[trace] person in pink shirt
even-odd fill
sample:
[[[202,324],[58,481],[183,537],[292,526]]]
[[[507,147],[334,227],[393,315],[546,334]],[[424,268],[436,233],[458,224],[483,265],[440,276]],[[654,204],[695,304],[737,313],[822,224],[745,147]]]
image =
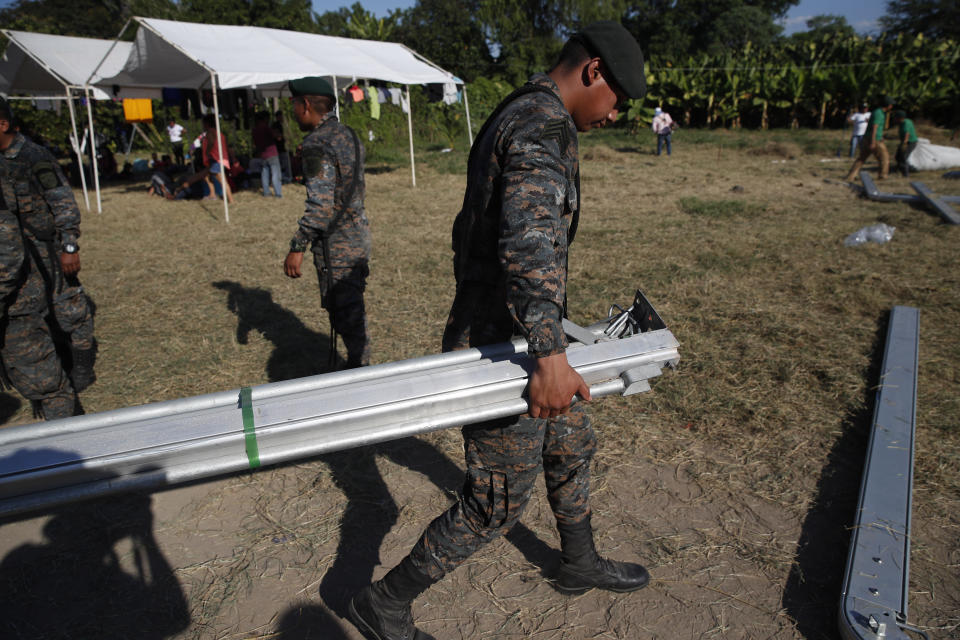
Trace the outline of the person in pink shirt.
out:
[[[202,148],[202,157],[209,174],[216,176],[219,182],[219,175],[225,168],[229,169],[230,164],[226,137],[221,132],[220,137],[221,146],[217,144],[217,136],[215,115],[208,114],[203,117],[203,122],[206,133],[203,139]],[[224,180],[223,184],[225,196],[230,204],[234,202],[228,181]]]
[[[255,154],[262,160],[261,181],[264,197],[268,197],[271,183],[272,184],[275,197],[281,198],[281,167],[277,143],[277,133],[270,125],[268,112],[259,112],[255,117],[255,124],[252,135]]]
[[[671,134],[676,125],[668,113],[657,107],[655,110],[655,115],[652,124],[652,128],[657,137],[657,147],[656,156],[661,155],[662,148],[665,142],[667,155],[671,155]]]

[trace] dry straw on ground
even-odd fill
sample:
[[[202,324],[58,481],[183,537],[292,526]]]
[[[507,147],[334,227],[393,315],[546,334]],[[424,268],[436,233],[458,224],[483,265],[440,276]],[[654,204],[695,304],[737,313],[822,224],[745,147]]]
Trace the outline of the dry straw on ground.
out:
[[[682,131],[674,136],[674,156],[658,158],[625,137],[583,138],[583,218],[571,258],[570,304],[574,321],[591,322],[642,287],[681,342],[681,367],[664,375],[647,395],[595,402],[593,414],[603,447],[594,465],[594,517],[599,548],[616,559],[642,558],[655,576],[650,588],[628,596],[593,592],[572,599],[559,594],[543,578],[556,558],[557,538],[541,486],[518,528],[417,600],[414,613],[425,629],[441,638],[828,638],[836,636],[836,608],[889,309],[897,303],[921,308],[921,348],[910,618],[937,638],[960,634],[960,403],[956,389],[960,359],[957,232],[922,207],[867,202],[838,182],[848,163],[808,151],[834,144],[836,134],[698,134]],[[165,587],[125,608],[145,628],[168,629],[149,638],[359,638],[339,616],[349,593],[402,558],[428,521],[446,507],[461,482],[460,435],[452,430],[152,495],[149,536],[164,559],[141,584]],[[241,192],[227,226],[218,202],[158,202],[138,188],[108,187],[102,215],[84,216],[83,278],[98,307],[99,382],[83,396],[87,410],[98,411],[317,373],[324,367],[327,330],[312,273],[297,282],[283,278],[280,265],[302,204],[303,188],[288,186],[280,202]],[[368,298],[376,362],[435,353],[452,294],[448,229],[461,200],[464,177],[419,164],[418,189],[410,188],[408,169],[384,170],[368,175],[368,209],[376,236]],[[5,563],[34,551],[39,562],[64,551],[42,517],[5,524],[0,544]],[[844,248],[844,236],[879,220],[897,228],[890,244]],[[64,597],[48,581],[20,583],[15,600],[29,610]],[[137,576],[140,541],[116,546],[116,567]],[[110,507],[96,502],[58,515],[75,527]],[[960,185],[931,173],[916,176],[941,193],[959,193]],[[96,637],[122,637],[123,620],[107,616]],[[107,612],[117,596],[107,589],[93,593]],[[90,610],[72,612],[74,624],[88,629]],[[906,180],[892,177],[884,189],[908,192]],[[22,406],[10,424],[30,420]]]

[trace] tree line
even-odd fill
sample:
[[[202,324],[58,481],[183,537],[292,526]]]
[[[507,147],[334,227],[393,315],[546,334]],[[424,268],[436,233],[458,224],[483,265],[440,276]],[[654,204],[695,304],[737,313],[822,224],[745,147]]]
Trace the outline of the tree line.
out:
[[[842,16],[819,16],[808,22],[808,30],[785,37],[777,22],[798,0],[486,0],[419,0],[411,7],[377,17],[358,3],[332,11],[316,13],[308,0],[17,0],[0,13],[0,23],[10,29],[114,39],[129,16],[140,16],[220,24],[251,25],[348,37],[401,42],[468,82],[469,97],[477,126],[497,101],[532,72],[550,67],[566,38],[584,24],[600,19],[618,19],[636,35],[646,54],[649,96],[632,104],[626,121],[635,125],[647,122],[654,106],[668,106],[688,124],[704,126],[837,126],[852,105],[886,94],[917,115],[956,126],[960,73],[960,4],[953,0],[891,0],[881,21],[884,33],[871,37],[858,35]]]

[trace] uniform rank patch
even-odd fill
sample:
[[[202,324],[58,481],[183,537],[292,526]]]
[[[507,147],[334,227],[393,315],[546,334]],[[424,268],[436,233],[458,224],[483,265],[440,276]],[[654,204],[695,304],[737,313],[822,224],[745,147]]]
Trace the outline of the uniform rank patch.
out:
[[[567,146],[569,141],[567,124],[564,119],[559,118],[550,121],[545,125],[539,140],[544,141],[550,139],[555,139],[558,143],[561,153]]]
[[[46,190],[52,189],[60,186],[60,181],[53,167],[48,163],[38,163],[34,169],[34,174],[41,186]]]

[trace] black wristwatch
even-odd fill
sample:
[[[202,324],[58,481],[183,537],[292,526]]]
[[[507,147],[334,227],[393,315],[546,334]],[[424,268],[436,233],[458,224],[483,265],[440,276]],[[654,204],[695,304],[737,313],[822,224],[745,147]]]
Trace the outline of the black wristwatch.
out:
[[[78,252],[80,248],[76,244],[67,242],[69,243],[63,243],[62,248],[63,252],[67,254],[74,254]]]

